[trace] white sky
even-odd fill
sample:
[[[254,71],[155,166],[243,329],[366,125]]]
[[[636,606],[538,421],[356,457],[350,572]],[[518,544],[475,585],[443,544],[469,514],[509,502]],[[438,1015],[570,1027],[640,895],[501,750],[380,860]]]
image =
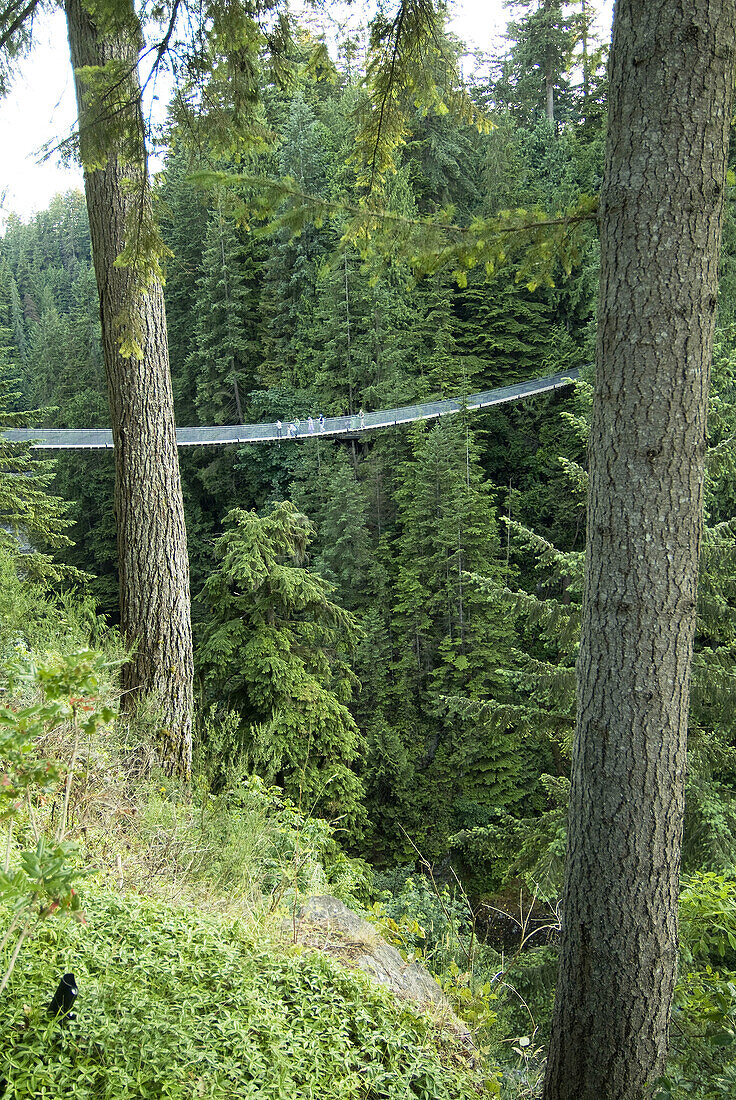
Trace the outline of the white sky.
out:
[[[75,123],[76,111],[64,16],[57,8],[37,22],[35,47],[16,77],[11,92],[0,104],[0,231],[9,213],[14,212],[24,219],[45,208],[56,193],[83,187],[80,169],[60,167],[57,156],[42,164],[39,153],[42,146],[70,133]],[[455,14],[451,22],[452,30],[473,49],[492,51],[510,18],[502,0],[454,0],[451,6]],[[612,0],[601,0],[597,6],[603,9],[602,25],[608,33]]]

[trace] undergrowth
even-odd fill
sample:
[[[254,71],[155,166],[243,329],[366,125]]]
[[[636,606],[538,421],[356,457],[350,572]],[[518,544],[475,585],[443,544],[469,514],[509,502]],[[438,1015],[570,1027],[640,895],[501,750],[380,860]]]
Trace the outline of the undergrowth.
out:
[[[6,1082],[2,1100],[68,1097],[78,1100],[118,1100],[251,1097],[266,1100],[468,1100],[479,1095],[479,1081],[462,1049],[434,1031],[431,1022],[400,1006],[362,975],[347,972],[324,955],[272,948],[247,936],[240,922],[221,921],[155,901],[93,889],[86,900],[87,925],[45,925],[13,974],[12,995],[0,1001],[1,1073]],[[77,1020],[64,1023],[50,1019],[45,1009],[62,971],[73,971],[79,990]]]
[[[18,619],[0,633],[4,669],[26,662],[28,674],[0,681],[0,693],[10,705],[0,715],[0,820],[5,830],[0,851],[0,980],[0,1096],[1,1100],[250,1097],[260,1100],[460,1100],[487,1094],[522,1100],[538,1096],[556,972],[556,948],[532,937],[542,932],[519,900],[520,944],[508,957],[479,942],[476,919],[459,883],[438,885],[428,864],[376,876],[368,864],[343,853],[337,828],[232,764],[220,786],[209,783],[205,767],[188,791],[162,775],[145,722],[112,721],[119,642],[111,658],[86,650],[31,659],[48,625],[28,621],[25,635]],[[723,1100],[736,1090],[736,884],[731,873],[694,875],[687,881],[681,900],[682,956],[667,1074],[652,1086],[658,1099]],[[346,970],[324,954],[284,947],[279,928],[303,897],[333,893],[354,909],[363,908],[406,958],[426,964],[475,1035],[473,1057],[452,1034],[441,1034],[430,1019],[401,1006],[360,972]],[[73,972],[79,987],[78,1020],[64,1022],[48,1017],[47,1006],[63,972]],[[69,619],[74,638],[84,633],[82,621]]]
[[[6,969],[7,986],[0,998],[0,1096],[9,1100],[68,1097],[82,1098],[291,1097],[338,1100],[460,1100],[497,1090],[497,1082],[482,1081],[466,1048],[426,1018],[401,1005],[359,972],[348,971],[321,954],[286,948],[277,936],[283,913],[315,891],[339,893],[354,905],[371,889],[368,865],[343,855],[330,825],[303,812],[279,791],[249,777],[214,796],[204,784],[186,793],[160,775],[141,729],[110,721],[112,714],[91,691],[107,693],[109,662],[86,650],[27,664],[21,700],[16,690],[4,712],[8,743],[3,776],[8,818],[0,900],[0,927],[23,927]],[[73,973],[79,992],[77,1019],[49,1018],[47,1007],[62,973]],[[48,860],[30,875],[26,865],[48,836],[63,843],[64,876]],[[82,875],[79,894],[69,886]],[[78,924],[62,915],[73,910]]]

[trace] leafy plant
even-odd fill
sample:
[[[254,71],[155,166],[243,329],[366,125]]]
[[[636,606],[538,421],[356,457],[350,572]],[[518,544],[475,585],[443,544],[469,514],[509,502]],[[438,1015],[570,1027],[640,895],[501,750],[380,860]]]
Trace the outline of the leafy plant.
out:
[[[0,943],[0,955],[16,937],[0,983],[0,994],[6,988],[21,949],[36,925],[54,913],[70,912],[82,920],[80,901],[73,884],[82,876],[76,864],[77,845],[65,840],[68,809],[80,739],[84,735],[91,737],[99,727],[114,720],[114,710],[96,699],[102,678],[111,665],[103,655],[89,649],[50,657],[36,664],[20,663],[9,671],[8,691],[32,687],[41,691],[41,699],[25,706],[7,705],[0,710],[0,818],[6,825],[5,851],[0,878],[0,902],[9,908],[10,920]],[[35,742],[54,728],[68,723],[72,731],[72,754],[65,769],[36,753]],[[51,795],[55,795],[56,825],[51,836],[40,828],[34,806]],[[34,841],[33,847],[20,850],[13,860],[13,837],[15,824],[23,818]]]
[[[146,880],[176,884],[184,891],[193,884],[211,888],[216,894],[239,898],[243,908],[255,917],[293,905],[298,897],[329,892],[349,904],[361,906],[372,891],[372,870],[363,860],[346,856],[337,842],[335,827],[321,818],[306,814],[278,788],[267,786],[258,774],[239,779],[214,795],[203,782],[198,783],[191,800],[184,804],[177,799],[176,792],[154,783],[138,814],[137,832],[143,846],[141,856]]]
[[[672,1039],[670,1057],[666,1074],[654,1083],[653,1097],[657,1100],[691,1097],[695,1100],[722,1100],[733,1095],[736,1087],[736,910],[736,880],[732,874],[722,875],[707,872],[694,875],[686,880],[680,898],[681,975],[677,986],[671,1028]]]
[[[299,1096],[340,1100],[477,1100],[485,1085],[455,1039],[437,1036],[429,1019],[418,1017],[364,977],[317,953],[276,949],[247,938],[240,924],[137,898],[125,898],[92,889],[89,893],[83,951],[80,928],[69,923],[53,938],[42,930],[28,949],[27,964],[16,979],[15,998],[0,1003],[0,1033],[11,1038],[0,1050],[0,1073],[13,1100],[28,1100],[43,1095],[73,1095],[76,1100],[138,1100],[146,1096],[164,1100],[190,1100],[192,1096],[229,1100],[234,1096],[273,1100]],[[78,1022],[53,1031],[41,1006],[68,960],[73,959],[78,989]]]

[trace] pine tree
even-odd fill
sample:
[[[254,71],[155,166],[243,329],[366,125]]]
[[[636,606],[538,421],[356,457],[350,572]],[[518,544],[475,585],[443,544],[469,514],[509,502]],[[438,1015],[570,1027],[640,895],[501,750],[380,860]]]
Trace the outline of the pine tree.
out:
[[[194,316],[194,343],[186,364],[188,383],[194,390],[193,404],[200,424],[244,423],[247,399],[257,380],[260,363],[260,330],[258,258],[252,238],[247,238],[218,207],[212,212],[205,236]]]
[[[65,532],[70,527],[69,504],[49,493],[54,471],[53,460],[40,460],[34,456],[30,444],[10,443],[2,437],[2,430],[22,425],[27,426],[30,420],[41,418],[39,412],[11,412],[12,407],[17,403],[17,395],[12,388],[18,372],[13,363],[9,330],[0,326],[0,545],[14,554],[25,551],[25,572],[38,575],[53,574],[51,560],[42,552],[69,546],[70,541]]]
[[[353,825],[360,819],[361,785],[351,767],[359,745],[359,733],[347,707],[356,683],[348,661],[348,650],[359,638],[355,619],[332,600],[332,588],[323,578],[304,567],[306,553],[314,532],[309,521],[288,502],[281,502],[262,517],[235,508],[225,518],[226,530],[215,546],[219,564],[206,581],[203,595],[212,615],[198,653],[208,694],[238,713],[245,766],[259,771],[270,781],[278,781],[298,804],[327,816],[346,815]]]
[[[81,158],[85,167],[85,189],[98,289],[116,468],[115,508],[118,536],[121,624],[124,640],[135,651],[122,672],[123,705],[131,710],[148,697],[158,713],[162,756],[168,769],[188,778],[191,767],[193,695],[193,672],[188,563],[160,269],[161,246],[152,216],[138,70],[141,29],[132,1],[90,14],[79,0],[67,0],[65,8],[78,104]]]
[[[464,295],[445,277],[435,276],[422,280],[412,297],[414,320],[412,327],[413,353],[417,370],[416,397],[422,399],[465,395],[477,389],[481,381],[479,377],[482,366],[474,348],[465,341],[462,346],[457,338],[459,325],[456,314],[457,303],[465,303]]]

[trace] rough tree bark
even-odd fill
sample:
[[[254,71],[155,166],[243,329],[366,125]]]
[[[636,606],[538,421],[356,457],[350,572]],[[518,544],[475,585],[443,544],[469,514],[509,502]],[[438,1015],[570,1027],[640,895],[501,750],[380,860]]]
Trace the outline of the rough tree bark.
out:
[[[132,0],[124,0],[114,26],[99,26],[80,0],[65,0],[69,40],[77,94],[81,153],[100,308],[115,457],[115,508],[118,543],[121,624],[125,642],[133,648],[133,656],[123,671],[124,704],[129,710],[146,698],[159,716],[164,764],[173,772],[190,775],[193,696],[193,669],[187,548],[173,409],[163,295],[160,280],[149,280],[143,293],[139,278],[131,267],[114,266],[132,226],[150,223],[150,201],[137,62],[141,39]],[[79,69],[107,65],[111,86],[104,96],[90,95],[90,83],[80,78]],[[121,316],[137,330],[142,356],[122,354],[118,329]]]
[[[736,0],[617,0],[612,48],[606,166],[601,202],[601,277],[594,409],[591,435],[587,559],[578,678],[578,719],[574,752],[560,974],[544,1092],[545,1100],[633,1100],[664,1067],[677,956],[677,905],[689,689],[701,523],[707,397],[713,337],[726,158],[734,79]]]

